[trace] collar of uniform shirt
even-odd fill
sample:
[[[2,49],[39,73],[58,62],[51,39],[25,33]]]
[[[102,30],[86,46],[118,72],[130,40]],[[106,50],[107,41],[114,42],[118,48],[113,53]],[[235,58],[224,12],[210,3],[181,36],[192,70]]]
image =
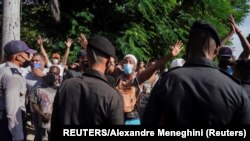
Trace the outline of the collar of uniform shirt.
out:
[[[183,66],[183,67],[192,66],[200,66],[211,67],[217,69],[219,69],[217,65],[212,61],[208,59],[205,57],[191,57],[193,58],[189,58]]]
[[[89,70],[87,70],[84,74],[83,72],[83,76],[89,76],[97,78],[106,82],[107,84],[108,82],[108,80],[106,76],[98,71],[91,69]]]
[[[8,63],[7,61],[6,66],[10,66],[9,67],[18,69],[18,70],[21,74],[22,71],[20,67],[19,67],[13,63],[9,62]]]

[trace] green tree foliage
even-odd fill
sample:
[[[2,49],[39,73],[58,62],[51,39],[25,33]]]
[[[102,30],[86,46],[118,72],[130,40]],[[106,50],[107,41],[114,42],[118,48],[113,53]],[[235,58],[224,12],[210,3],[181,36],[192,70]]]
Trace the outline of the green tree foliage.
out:
[[[72,0],[70,1],[60,0],[61,14],[61,22],[59,23],[54,22],[49,9],[49,5],[29,6],[23,7],[22,26],[22,38],[34,46],[36,46],[36,38],[39,33],[48,38],[47,46],[46,50],[50,53],[55,52],[60,52],[62,55],[64,51],[64,41],[68,36],[76,40],[79,33],[85,33],[88,37],[94,34],[101,34],[108,37],[114,44],[117,50],[118,57],[121,58],[126,54],[131,53],[135,55],[141,60],[147,60],[151,58],[158,58],[167,54],[171,46],[178,40],[186,41],[190,27],[195,20],[205,20],[216,26],[219,32],[221,37],[225,35],[229,32],[228,23],[227,19],[232,13],[235,17],[237,22],[240,23],[249,12],[249,5],[246,3],[250,0],[83,0]],[[73,61],[80,46],[75,42],[69,57],[70,61]]]

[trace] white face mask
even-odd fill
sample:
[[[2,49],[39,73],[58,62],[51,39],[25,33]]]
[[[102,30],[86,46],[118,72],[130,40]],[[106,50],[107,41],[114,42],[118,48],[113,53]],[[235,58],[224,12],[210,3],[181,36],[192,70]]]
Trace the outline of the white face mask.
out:
[[[54,65],[58,64],[59,60],[57,59],[53,59],[52,62],[53,60],[53,64],[56,64]]]

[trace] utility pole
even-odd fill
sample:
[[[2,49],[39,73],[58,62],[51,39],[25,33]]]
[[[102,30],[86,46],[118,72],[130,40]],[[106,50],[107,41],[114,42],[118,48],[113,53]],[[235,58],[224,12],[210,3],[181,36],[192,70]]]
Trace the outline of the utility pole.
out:
[[[2,37],[1,54],[1,58],[3,61],[4,57],[4,52],[3,47],[4,49],[5,44],[12,40],[20,40],[20,0],[3,0],[3,16],[2,33]]]

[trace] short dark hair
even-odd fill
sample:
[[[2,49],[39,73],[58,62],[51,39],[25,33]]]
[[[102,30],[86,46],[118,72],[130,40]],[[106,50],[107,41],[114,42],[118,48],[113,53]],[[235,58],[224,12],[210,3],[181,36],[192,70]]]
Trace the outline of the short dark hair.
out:
[[[44,55],[40,53],[37,53],[33,55],[33,57],[38,56],[40,56],[45,63],[46,61],[45,56]]]
[[[214,39],[216,43],[216,46],[219,47],[220,45],[220,39],[218,34],[216,30],[213,26],[209,24],[204,21],[196,21],[191,28],[190,32],[189,33],[188,41],[187,46],[187,53],[189,53],[189,51],[196,52],[200,52],[205,50],[209,50],[210,46],[210,38]]]

